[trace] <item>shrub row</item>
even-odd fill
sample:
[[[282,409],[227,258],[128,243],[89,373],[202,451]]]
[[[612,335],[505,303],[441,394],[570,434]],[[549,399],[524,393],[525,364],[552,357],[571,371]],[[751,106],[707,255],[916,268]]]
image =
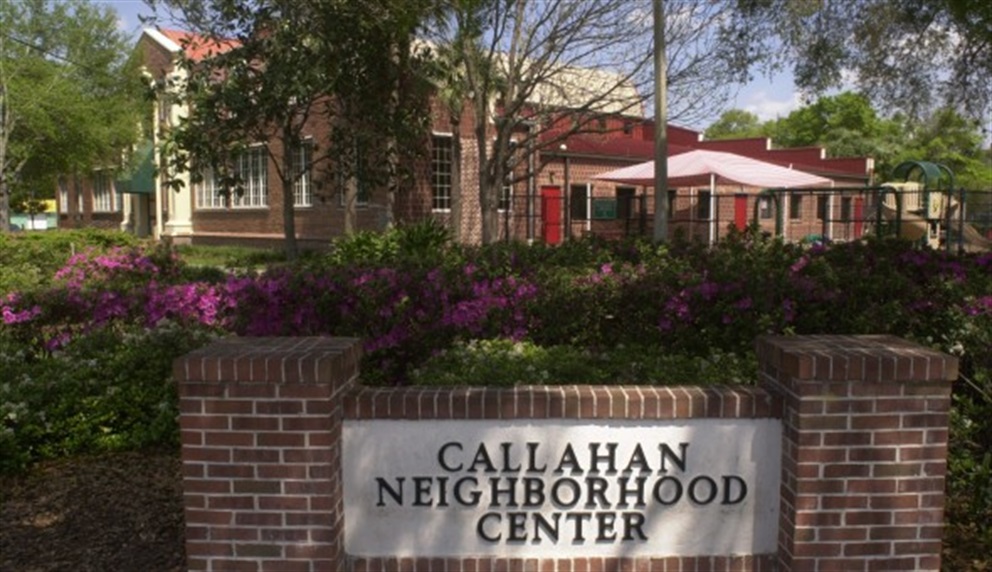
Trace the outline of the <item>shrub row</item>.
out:
[[[27,240],[2,239],[0,354],[0,454],[6,469],[33,459],[87,450],[170,441],[174,436],[174,395],[165,380],[170,360],[215,335],[344,335],[362,337],[366,351],[363,373],[369,383],[587,383],[620,382],[662,383],[689,378],[710,382],[753,380],[752,340],[762,333],[896,334],[962,356],[962,377],[955,389],[950,464],[950,510],[956,526],[988,522],[992,511],[992,254],[954,256],[887,239],[828,245],[787,244],[752,231],[732,234],[712,248],[685,242],[658,247],[644,242],[573,241],[555,248],[508,243],[483,248],[454,246],[436,225],[423,225],[381,235],[362,234],[291,266],[283,264],[262,272],[191,268],[169,247],[146,249],[116,235],[88,237],[91,250],[78,238],[52,238],[49,249]],[[973,533],[990,541],[988,524]],[[152,357],[139,367],[137,355]]]

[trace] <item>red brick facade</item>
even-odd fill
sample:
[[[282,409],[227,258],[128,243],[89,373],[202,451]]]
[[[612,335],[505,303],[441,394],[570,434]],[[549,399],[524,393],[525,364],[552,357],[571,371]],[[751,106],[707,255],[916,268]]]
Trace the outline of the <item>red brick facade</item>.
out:
[[[359,346],[356,340],[323,338],[225,339],[176,361],[175,369],[180,395],[188,561],[190,570],[510,571],[800,571],[939,570],[950,384],[957,375],[957,359],[892,337],[864,336],[768,337],[757,342],[761,381],[758,387],[519,387],[505,390],[484,388],[369,388],[356,385]],[[434,423],[449,419],[679,420],[703,418],[782,418],[783,425],[778,553],[755,555],[531,559],[406,557],[402,558],[354,558],[345,553],[341,466],[341,432],[345,420],[400,419]]]
[[[585,132],[564,137],[556,125],[537,135],[532,154],[514,174],[511,207],[498,213],[498,237],[552,242],[592,234],[611,238],[650,233],[654,208],[653,189],[618,185],[593,178],[609,170],[653,159],[654,123],[639,117],[606,117]],[[458,136],[462,144],[461,177],[462,222],[460,232],[464,242],[475,243],[481,240],[481,210],[479,206],[479,159],[472,115],[467,108],[462,115],[458,134],[453,134],[450,119],[437,102],[432,102],[430,133],[425,133],[420,158],[411,162],[412,178],[400,188],[391,207],[385,188],[371,188],[367,203],[357,206],[350,226],[340,199],[340,182],[334,181],[325,165],[315,165],[310,174],[314,195],[312,204],[295,208],[296,237],[304,244],[321,245],[350,231],[384,229],[390,219],[401,223],[433,218],[449,226],[452,222],[449,211],[432,209],[431,135]],[[179,242],[278,244],[283,235],[282,187],[274,164],[268,159],[266,205],[252,208],[221,208],[198,204],[194,184],[179,192],[159,188],[155,195],[124,195],[136,205],[102,217],[94,217],[84,212],[75,217],[71,205],[59,205],[61,227],[78,227],[102,224],[171,237]],[[699,132],[668,125],[669,152],[673,154],[694,149],[726,150],[820,174],[842,185],[862,185],[870,180],[872,164],[867,158],[826,159],[821,148],[772,150],[770,140],[703,141]],[[705,213],[700,210],[699,196],[710,189],[680,188],[672,204],[671,231],[706,241],[724,235],[729,225],[741,221],[741,210],[746,210],[751,221],[758,188],[722,187],[716,189],[719,200]],[[167,82],[176,65],[181,33],[169,31],[145,31],[136,48],[143,56],[148,73],[158,82]],[[814,207],[807,207],[795,222],[786,217],[782,230],[789,239],[824,233],[839,239],[855,238],[863,228],[842,231],[815,218]],[[181,110],[173,107],[176,97],[163,97],[157,102],[156,137]],[[310,121],[303,133],[319,144],[329,139],[330,125],[317,119]],[[267,141],[271,156],[282,157],[281,142]],[[775,220],[760,220],[761,228],[775,233]],[[747,196],[747,207],[733,197],[738,194]],[[135,224],[135,212],[149,220]],[[92,194],[85,183],[80,192]],[[566,115],[561,125],[572,124]]]

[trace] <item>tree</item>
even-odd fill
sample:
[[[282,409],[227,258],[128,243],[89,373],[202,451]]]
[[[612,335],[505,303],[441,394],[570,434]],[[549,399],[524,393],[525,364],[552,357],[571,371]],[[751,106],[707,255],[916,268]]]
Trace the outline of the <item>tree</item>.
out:
[[[11,201],[52,196],[57,176],[100,168],[117,168],[121,161],[121,152],[137,140],[143,100],[137,62],[130,58],[129,40],[117,30],[115,13],[82,0],[52,2],[47,0],[24,0],[15,2],[0,1],[0,232],[8,231]]]
[[[625,0],[447,0],[445,16],[437,23],[436,43],[458,53],[451,75],[469,106],[475,128],[474,141],[479,158],[479,200],[482,212],[482,242],[489,243],[496,239],[499,193],[506,181],[518,178],[529,153],[519,153],[516,149],[541,150],[556,149],[573,133],[601,130],[599,120],[605,116],[639,117],[652,97],[652,25],[650,2]],[[724,103],[734,82],[747,78],[747,65],[753,58],[716,49],[720,38],[719,30],[732,6],[687,0],[667,3],[668,84],[672,92],[669,118],[687,121],[707,115]]]
[[[905,146],[906,134],[903,124],[904,117],[899,115],[892,119],[880,117],[866,96],[852,92],[844,92],[836,95],[820,97],[814,102],[791,112],[788,116],[766,122],[762,128],[764,133],[771,138],[774,145],[779,148],[821,146],[833,157],[860,156],[872,157],[875,161],[875,174],[883,180],[897,163],[893,163]]]
[[[888,111],[900,111],[912,118],[926,117],[936,106],[949,106],[972,118],[988,117],[992,103],[992,4],[984,0],[857,0],[834,2],[798,2],[790,0],[737,0],[738,9],[725,37],[728,49],[744,55],[759,54],[764,65],[776,68],[791,65],[799,88],[814,97],[852,81],[868,97]]]
[[[878,140],[891,130],[892,125],[878,115],[866,97],[852,92],[845,92],[837,95],[821,97],[811,104],[793,111],[789,115],[767,123],[765,129],[778,147],[797,147],[815,145],[823,145],[834,156],[857,155],[871,155],[877,148]]]
[[[703,132],[707,140],[750,138],[764,136],[763,128],[758,116],[748,111],[737,109],[732,109],[725,112]]]
[[[980,124],[963,116],[952,108],[942,108],[918,120],[899,113],[887,118],[879,115],[865,96],[851,92],[845,92],[837,95],[821,97],[812,104],[793,111],[787,117],[767,122],[761,128],[777,147],[823,146],[832,157],[869,156],[875,158],[875,173],[879,181],[888,180],[894,167],[907,160],[922,160],[944,164],[956,174],[956,185],[974,189],[987,188],[992,176],[982,157]]]
[[[895,164],[909,160],[924,160],[945,165],[955,174],[955,186],[966,189],[992,191],[992,169],[987,158],[988,151],[982,149],[982,138],[980,128],[975,122],[964,117],[952,108],[941,108],[924,120],[911,122],[906,125],[905,132],[907,134],[905,147],[896,159]]]
[[[296,258],[294,183],[315,166],[327,171],[346,200],[346,228],[353,228],[354,208],[359,185],[381,185],[389,188],[386,210],[389,215],[400,178],[400,141],[408,139],[423,122],[422,105],[411,103],[420,91],[409,77],[411,41],[424,3],[395,0],[365,0],[359,3],[336,0],[162,0],[185,29],[196,33],[193,40],[214,51],[209,57],[182,61],[188,77],[180,91],[188,108],[187,116],[172,134],[172,144],[180,151],[171,155],[171,168],[198,177],[202,167],[211,168],[227,193],[239,194],[241,183],[232,171],[232,163],[252,142],[266,142],[265,150],[281,181],[284,245],[288,259]],[[296,154],[306,129],[315,120],[332,126],[330,138],[314,142],[311,154]]]

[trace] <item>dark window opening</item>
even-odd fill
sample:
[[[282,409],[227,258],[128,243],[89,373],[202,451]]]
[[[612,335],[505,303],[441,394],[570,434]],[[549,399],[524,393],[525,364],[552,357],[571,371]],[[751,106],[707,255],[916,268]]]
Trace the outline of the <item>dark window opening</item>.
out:
[[[616,191],[617,207],[617,219],[628,219],[632,218],[633,212],[633,203],[636,189],[632,187],[617,187]]]
[[[574,220],[586,220],[589,218],[588,207],[588,186],[584,185],[570,185],[570,204],[571,218]]]

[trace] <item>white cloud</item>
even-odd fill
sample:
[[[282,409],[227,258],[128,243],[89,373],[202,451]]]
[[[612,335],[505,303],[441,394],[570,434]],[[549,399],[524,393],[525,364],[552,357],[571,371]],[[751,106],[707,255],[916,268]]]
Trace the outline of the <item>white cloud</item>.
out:
[[[785,116],[802,106],[802,95],[793,89],[789,89],[774,93],[764,89],[757,89],[738,96],[736,107],[754,113],[762,121],[770,120]]]

